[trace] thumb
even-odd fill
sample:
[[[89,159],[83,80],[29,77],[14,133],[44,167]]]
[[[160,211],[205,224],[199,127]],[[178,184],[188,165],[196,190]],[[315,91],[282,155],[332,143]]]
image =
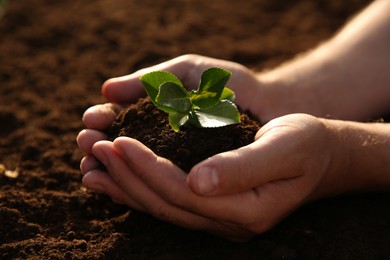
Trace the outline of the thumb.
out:
[[[123,103],[134,102],[136,99],[145,95],[144,89],[139,78],[145,74],[154,71],[169,71],[181,79],[186,86],[189,84],[195,87],[201,74],[201,69],[197,65],[197,61],[203,57],[196,55],[183,55],[178,57],[156,65],[139,70],[129,75],[110,79],[105,82],[102,87],[102,93],[110,102],[117,103]],[[189,77],[188,82],[184,82],[186,77]],[[197,74],[192,76],[187,72]]]
[[[230,194],[248,190],[269,182],[297,177],[300,172],[291,168],[294,164],[294,156],[288,155],[286,147],[279,147],[269,140],[262,140],[261,138],[250,145],[234,150],[218,154],[200,163],[193,167],[187,177],[187,183],[194,192],[200,195],[217,195]]]

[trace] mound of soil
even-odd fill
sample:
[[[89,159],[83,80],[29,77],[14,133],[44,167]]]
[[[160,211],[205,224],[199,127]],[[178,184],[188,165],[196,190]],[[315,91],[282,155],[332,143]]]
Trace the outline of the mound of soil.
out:
[[[148,97],[140,100],[136,103],[122,110],[108,132],[109,139],[112,140],[119,136],[126,136],[134,138],[140,141],[158,155],[169,159],[187,173],[195,164],[216,154],[235,149],[252,143],[256,134],[260,127],[259,122],[252,119],[245,113],[241,113],[240,117],[241,121],[239,124],[229,125],[224,127],[210,128],[181,127],[179,132],[173,131],[170,126],[167,114],[156,107]]]
[[[387,259],[390,254],[390,195],[378,193],[346,196],[318,201],[305,206],[291,215],[273,229],[244,244],[237,244],[199,232],[187,230],[165,223],[112,202],[107,196],[90,191],[82,187],[79,166],[82,155],[75,142],[76,135],[83,127],[81,120],[83,112],[92,105],[105,102],[100,93],[101,84],[108,78],[127,74],[144,67],[187,53],[195,53],[239,62],[256,70],[268,69],[314,46],[331,36],[346,21],[372,0],[276,0],[272,1],[262,0],[235,1],[231,0],[176,0],[166,1],[144,0],[95,0],[91,1],[41,0],[9,0],[0,20],[0,162],[5,168],[0,174],[0,259],[260,259]]]

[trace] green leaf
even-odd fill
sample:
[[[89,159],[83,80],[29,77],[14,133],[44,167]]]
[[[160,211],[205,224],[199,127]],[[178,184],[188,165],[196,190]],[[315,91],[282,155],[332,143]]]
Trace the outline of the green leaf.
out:
[[[187,113],[191,109],[192,105],[185,88],[173,82],[166,82],[160,85],[158,94],[156,97],[156,101],[157,105],[162,107],[169,108],[167,112],[174,112],[176,111],[180,113]]]
[[[240,122],[240,115],[237,108],[233,102],[235,96],[233,91],[225,86],[231,75],[230,72],[221,68],[210,68],[203,73],[201,79],[198,89],[188,92],[178,78],[169,72],[159,71],[155,71],[144,75],[140,79],[144,86],[145,90],[155,105],[160,109],[168,113],[169,123],[174,131],[179,131],[182,126],[187,126],[192,125],[196,127],[219,127]]]
[[[191,110],[189,114],[188,124],[189,122],[189,124],[198,128],[202,128],[202,126],[199,121],[197,114],[196,115],[195,110]]]
[[[205,109],[197,109],[193,110],[194,114],[195,114],[200,126],[203,127],[220,127],[232,124],[240,123],[240,115],[238,110],[235,104],[228,100],[223,100],[215,106],[211,108]]]
[[[176,76],[169,72],[163,71],[156,71],[145,74],[140,79],[148,96],[149,96],[154,104],[156,104],[156,98],[158,94],[159,90],[159,88],[163,83],[168,82],[172,82],[184,88],[182,83],[181,82]]]
[[[222,94],[220,98],[220,100],[224,100],[225,99],[233,102],[235,98],[235,93],[233,92],[234,91],[228,88],[226,86],[223,90]]]
[[[188,113],[186,114],[175,112],[171,112],[173,113],[169,113],[169,123],[172,128],[175,132],[177,132],[179,131],[181,126],[185,124],[189,119],[189,115]]]
[[[221,68],[211,68],[203,72],[198,90],[197,90],[191,95],[191,99],[194,105],[198,106],[199,108],[204,109],[211,107],[217,104],[220,100],[223,90],[231,75],[231,72]]]

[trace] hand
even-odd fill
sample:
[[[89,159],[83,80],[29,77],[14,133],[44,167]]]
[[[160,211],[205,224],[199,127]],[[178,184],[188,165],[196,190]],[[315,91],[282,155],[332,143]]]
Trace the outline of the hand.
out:
[[[158,156],[136,140],[124,137],[117,138],[114,142],[102,141],[79,144],[82,149],[91,153],[82,162],[81,168],[84,173],[83,184],[88,187],[107,194],[114,200],[169,222],[188,228],[206,230],[233,240],[242,241],[267,230],[304,203],[318,196],[323,196],[326,192],[322,184],[328,172],[333,169],[332,156],[333,146],[328,129],[321,119],[301,114],[295,114],[276,119],[270,122],[259,131],[254,143],[236,150],[216,155],[196,165],[188,175],[167,160]],[[99,167],[98,160],[105,166],[105,170]]]
[[[228,87],[235,91],[236,97],[235,103],[240,105],[241,109],[247,109],[261,117],[261,108],[258,107],[260,103],[259,100],[262,95],[259,87],[260,82],[252,71],[238,63],[206,57],[198,55],[188,54],[190,55],[184,55],[160,64],[140,70],[132,74],[117,78],[110,79],[103,84],[102,91],[107,100],[112,103],[133,103],[139,98],[145,96],[144,90],[139,78],[143,75],[149,72],[158,70],[163,71],[168,71],[174,74],[183,82],[184,86],[190,89],[197,88],[203,71],[211,67],[222,67],[232,72],[232,76],[228,83]]]
[[[230,70],[233,74],[228,83],[230,88],[236,91],[236,103],[240,105],[242,109],[247,109],[251,110],[253,114],[263,117],[259,111],[262,110],[256,106],[264,103],[257,101],[257,96],[259,96],[260,88],[258,88],[259,82],[251,71],[239,64],[227,61],[214,59],[197,55],[184,55],[158,65],[141,70],[129,75],[117,78],[110,79],[103,84],[102,90],[103,94],[110,103],[94,106],[90,108],[84,113],[83,120],[87,128],[81,131],[76,139],[81,150],[88,155],[84,158],[81,165],[88,165],[88,169],[92,165],[97,167],[98,163],[91,155],[91,151],[93,144],[101,140],[107,139],[105,132],[111,125],[123,104],[135,102],[138,98],[145,95],[144,90],[139,78],[146,73],[157,70],[164,70],[172,72],[179,77],[186,87],[191,88],[196,88],[199,82],[200,77],[203,71],[211,67],[222,67]]]
[[[122,106],[121,104],[132,103],[145,94],[144,90],[139,78],[146,73],[157,70],[164,70],[172,72],[179,77],[186,87],[191,88],[196,88],[199,82],[200,77],[203,71],[211,67],[222,67],[229,70],[233,73],[232,77],[228,83],[230,88],[236,91],[236,103],[240,105],[242,109],[247,109],[251,110],[253,114],[263,117],[260,113],[261,109],[257,108],[258,104],[264,104],[256,99],[259,96],[260,88],[258,88],[259,82],[251,71],[239,64],[227,61],[214,59],[197,55],[184,55],[158,65],[141,70],[129,75],[108,80],[103,84],[102,89],[103,94],[110,103],[94,106],[90,108],[84,113],[83,120],[87,128],[81,131],[76,139],[81,150],[88,155],[83,160],[81,166],[87,165],[90,168],[99,164],[91,155],[93,144],[101,140],[107,139],[105,132],[111,125]],[[236,89],[239,85],[240,89]]]
[[[265,102],[261,102],[260,98],[268,99],[261,93],[260,82],[250,70],[239,64],[227,61],[215,59],[197,55],[184,55],[179,57],[152,67],[140,70],[132,74],[122,77],[109,79],[103,84],[102,89],[103,94],[110,103],[94,106],[88,109],[84,114],[83,121],[87,128],[80,133],[77,139],[79,146],[86,154],[90,154],[92,145],[99,140],[105,140],[106,136],[104,133],[111,125],[123,104],[129,103],[133,103],[139,98],[145,96],[145,92],[139,78],[146,73],[153,71],[160,70],[169,71],[175,74],[183,83],[187,88],[197,88],[202,72],[211,67],[222,67],[232,72],[233,74],[227,85],[236,92],[236,98],[235,103],[239,105],[242,109],[249,110],[255,115],[262,119],[270,117],[260,111],[264,110],[260,106],[264,106]]]

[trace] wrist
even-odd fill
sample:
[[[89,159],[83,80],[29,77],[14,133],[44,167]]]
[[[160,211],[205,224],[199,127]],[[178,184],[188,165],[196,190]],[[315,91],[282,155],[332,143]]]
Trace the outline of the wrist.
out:
[[[357,188],[360,190],[388,190],[390,187],[390,124],[382,123],[353,123],[353,126],[347,127],[346,134],[350,139],[350,148],[351,153],[350,160],[350,171],[360,182]]]
[[[327,190],[327,195],[330,196],[348,192],[367,191],[386,190],[390,189],[390,125],[379,123],[362,123],[346,121],[330,120],[325,120],[331,134],[332,144],[332,163],[322,183],[322,190]]]
[[[297,60],[283,65],[273,70],[258,74],[257,77],[262,87],[261,102],[266,119],[269,120],[283,115],[295,113],[304,113],[322,117],[326,115],[323,101],[326,96],[321,96],[320,90],[322,85],[323,77],[316,72],[318,71],[316,63],[311,60],[312,64],[310,69],[306,63],[306,59],[297,59]]]

